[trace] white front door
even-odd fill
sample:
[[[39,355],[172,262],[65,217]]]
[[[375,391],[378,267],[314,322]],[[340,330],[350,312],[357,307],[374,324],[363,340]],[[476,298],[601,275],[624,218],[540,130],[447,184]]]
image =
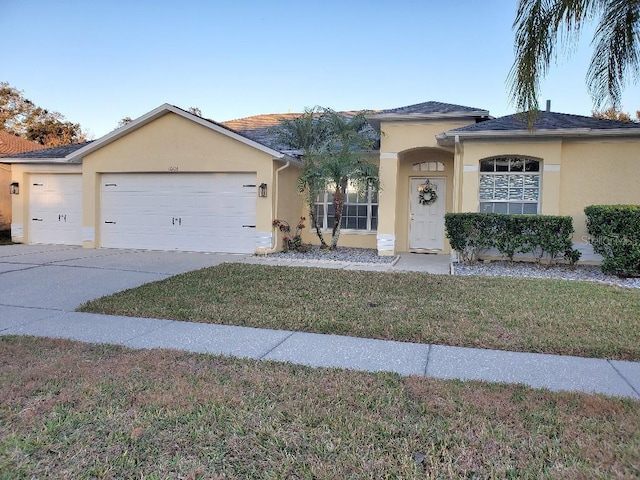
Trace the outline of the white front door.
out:
[[[29,243],[76,245],[82,245],[82,176],[78,174],[32,174],[29,179]]]
[[[443,250],[444,246],[444,220],[446,200],[446,178],[438,177],[421,177],[419,178],[411,178],[409,208],[410,206],[409,235],[409,250]],[[424,205],[419,202],[419,186],[425,183],[428,179],[437,195],[436,201],[429,205]]]

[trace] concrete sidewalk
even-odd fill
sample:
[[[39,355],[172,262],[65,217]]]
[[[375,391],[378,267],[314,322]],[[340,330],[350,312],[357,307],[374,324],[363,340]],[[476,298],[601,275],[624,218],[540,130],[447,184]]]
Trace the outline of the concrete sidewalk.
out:
[[[398,342],[330,335],[142,318],[135,318],[21,307],[1,307],[0,312],[0,335],[27,335],[69,339],[93,343],[109,343],[135,348],[167,348],[195,352],[288,362],[316,367],[334,367],[375,372],[390,371],[405,375],[422,375],[446,379],[481,380],[492,382],[521,383],[532,387],[605,394],[640,399],[640,362],[630,362],[551,355],[500,351]]]
[[[134,318],[81,313],[72,310],[85,301],[179,273],[232,261],[250,263],[275,264],[269,261],[246,256],[122,250],[89,250],[73,247],[22,245],[0,247],[0,335],[28,335],[69,339],[93,343],[112,343],[134,348],[168,348],[196,352],[289,362],[316,367],[333,367],[370,371],[390,371],[405,375],[423,375],[447,379],[476,380],[525,384],[534,387],[605,394],[640,399],[640,362],[630,362],[419,344],[307,333],[141,318]],[[317,267],[394,271],[421,271],[447,273],[448,259],[443,257],[407,254],[394,265],[377,266],[314,263]]]

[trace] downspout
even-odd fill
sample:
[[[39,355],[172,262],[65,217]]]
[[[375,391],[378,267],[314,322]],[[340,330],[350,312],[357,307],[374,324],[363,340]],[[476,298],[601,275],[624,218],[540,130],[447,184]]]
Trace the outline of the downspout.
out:
[[[280,218],[278,216],[278,210],[279,178],[279,173],[283,170],[287,168],[291,165],[291,161],[289,158],[284,165],[275,171],[274,201],[274,219]],[[277,252],[277,230],[272,226],[272,241],[270,249],[264,251],[264,255]]]
[[[461,155],[462,146],[461,144],[459,135],[455,135],[454,140],[455,141],[454,148],[454,170],[453,187],[454,191],[453,200],[453,212],[458,213],[460,212],[460,200],[462,192],[460,191],[461,185],[462,166]]]

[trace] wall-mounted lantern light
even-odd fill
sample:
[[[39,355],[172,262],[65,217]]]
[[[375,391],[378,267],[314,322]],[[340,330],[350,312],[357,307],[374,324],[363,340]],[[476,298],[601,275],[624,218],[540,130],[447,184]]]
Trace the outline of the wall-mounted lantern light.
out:
[[[258,188],[258,196],[261,197],[267,197],[267,184],[263,182],[263,183],[260,184]]]
[[[10,194],[14,195],[18,195],[19,193],[19,183],[17,182],[12,182],[10,185]]]

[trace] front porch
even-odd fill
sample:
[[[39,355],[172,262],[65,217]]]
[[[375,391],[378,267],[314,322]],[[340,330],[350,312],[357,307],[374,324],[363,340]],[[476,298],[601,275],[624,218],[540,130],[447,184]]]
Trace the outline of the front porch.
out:
[[[453,151],[440,148],[415,148],[398,153],[380,153],[380,175],[382,187],[379,197],[380,204],[379,208],[380,214],[377,237],[377,248],[380,256],[394,255],[398,252],[448,254],[452,251],[445,236],[444,217],[446,212],[456,211],[458,203],[458,181],[456,156]],[[418,196],[425,186],[435,192],[435,200],[426,202]]]

